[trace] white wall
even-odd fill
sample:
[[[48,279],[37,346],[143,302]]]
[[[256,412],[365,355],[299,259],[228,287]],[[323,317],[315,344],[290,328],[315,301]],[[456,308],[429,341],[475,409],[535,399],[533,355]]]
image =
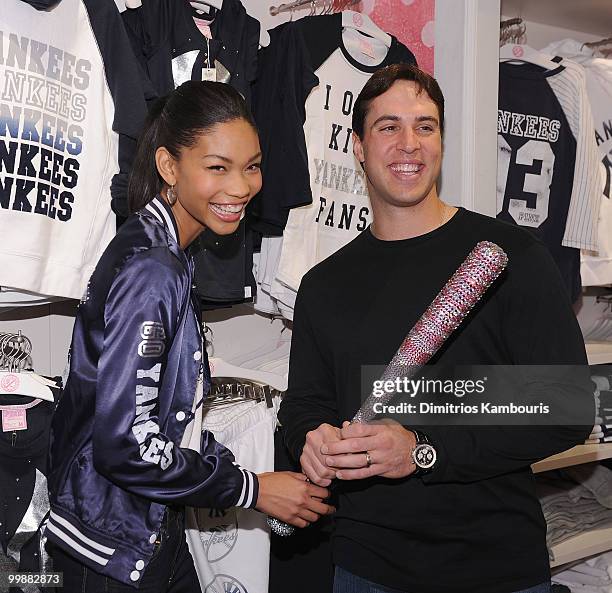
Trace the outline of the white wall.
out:
[[[436,0],[436,12],[435,17],[436,37],[435,75],[443,91],[446,101],[446,128],[444,145],[445,149],[440,190],[442,199],[454,205],[462,205],[469,209],[491,215],[495,215],[497,141],[496,134],[498,62],[499,0]]]

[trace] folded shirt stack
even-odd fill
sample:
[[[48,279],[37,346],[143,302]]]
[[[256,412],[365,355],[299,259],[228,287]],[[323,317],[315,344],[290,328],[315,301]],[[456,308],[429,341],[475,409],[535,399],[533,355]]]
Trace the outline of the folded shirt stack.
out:
[[[570,467],[537,475],[536,480],[537,492],[548,527],[547,532],[547,542],[550,558],[554,560],[553,546],[579,534],[599,528],[612,527],[612,471],[597,463]]]

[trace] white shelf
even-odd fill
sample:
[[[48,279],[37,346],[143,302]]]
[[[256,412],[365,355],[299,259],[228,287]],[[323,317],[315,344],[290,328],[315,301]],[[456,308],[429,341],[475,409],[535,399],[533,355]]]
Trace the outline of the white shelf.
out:
[[[612,364],[612,341],[600,341],[600,342],[595,341],[585,343],[589,365],[602,364]]]
[[[575,465],[578,465],[595,461],[612,458],[612,443],[579,445],[566,451],[547,458],[532,465],[532,469],[534,473],[538,473]]]
[[[552,547],[553,559],[550,566],[555,567],[571,562],[583,559],[612,549],[612,528],[607,528],[593,530],[571,538]]]

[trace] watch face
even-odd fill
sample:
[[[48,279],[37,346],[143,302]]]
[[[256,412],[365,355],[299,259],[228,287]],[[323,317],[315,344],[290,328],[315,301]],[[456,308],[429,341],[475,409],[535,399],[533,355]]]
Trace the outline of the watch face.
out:
[[[419,444],[414,450],[413,455],[413,459],[415,463],[418,468],[427,469],[431,468],[435,464],[436,460],[436,452],[432,445],[426,444]]]

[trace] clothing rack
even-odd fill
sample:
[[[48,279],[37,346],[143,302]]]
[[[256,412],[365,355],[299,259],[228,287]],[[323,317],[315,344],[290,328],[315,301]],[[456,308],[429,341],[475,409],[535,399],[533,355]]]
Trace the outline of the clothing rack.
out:
[[[264,401],[270,409],[273,405],[272,398],[282,395],[281,391],[264,384],[259,384],[254,382],[225,377],[213,377],[209,394],[203,405],[204,409],[208,409],[226,405],[232,403],[248,401]]]
[[[327,14],[339,12],[358,3],[361,0],[296,0],[293,2],[270,7],[270,14],[273,16],[286,12],[291,12],[308,8],[310,9],[310,16],[315,15],[318,8],[322,9],[318,14]]]

